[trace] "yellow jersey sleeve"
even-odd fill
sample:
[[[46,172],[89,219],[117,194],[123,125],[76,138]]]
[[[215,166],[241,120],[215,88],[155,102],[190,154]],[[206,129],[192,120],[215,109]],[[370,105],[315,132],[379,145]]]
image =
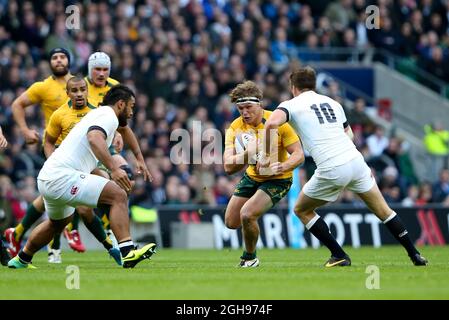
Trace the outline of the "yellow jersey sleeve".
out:
[[[234,146],[235,140],[235,130],[232,125],[226,130],[225,139],[225,149],[228,148],[235,148],[235,144]]]
[[[62,129],[61,124],[62,116],[61,118],[61,113],[57,111],[55,111],[50,118],[49,122],[46,128],[46,133],[55,138],[57,138],[60,136]]]
[[[107,81],[107,85],[110,86],[114,86],[120,83],[119,81],[112,78],[108,78]]]
[[[294,143],[299,141],[299,138],[294,129],[288,123],[284,123],[279,129],[279,132],[281,137],[281,141],[284,148],[285,148]]]
[[[45,88],[44,82],[40,81],[39,81],[30,86],[26,91],[28,97],[33,104],[39,103],[43,100],[42,95],[43,94],[45,94],[44,86]]]

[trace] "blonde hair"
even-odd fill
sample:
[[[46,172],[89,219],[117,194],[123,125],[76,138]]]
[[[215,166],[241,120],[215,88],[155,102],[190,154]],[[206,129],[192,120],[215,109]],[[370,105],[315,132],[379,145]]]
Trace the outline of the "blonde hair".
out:
[[[243,98],[252,97],[257,98],[260,102],[263,98],[263,93],[253,81],[246,81],[244,82],[239,84],[231,91],[229,95],[231,99],[231,102],[234,103],[238,100]]]

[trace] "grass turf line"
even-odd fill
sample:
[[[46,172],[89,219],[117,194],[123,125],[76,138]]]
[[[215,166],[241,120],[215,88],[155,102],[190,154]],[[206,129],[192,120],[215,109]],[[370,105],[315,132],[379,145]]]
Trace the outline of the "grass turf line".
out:
[[[241,251],[233,250],[188,250],[160,249],[151,261],[144,260],[133,269],[121,269],[103,251],[89,251],[85,253],[63,252],[63,263],[58,265],[47,263],[46,252],[40,251],[33,260],[37,270],[12,270],[4,267],[0,268],[0,299],[191,299],[266,299],[270,300],[283,299],[291,300],[304,299],[449,299],[449,252],[448,247],[428,247],[420,248],[421,252],[431,263],[426,267],[414,267],[403,249],[398,246],[386,246],[376,249],[367,246],[359,249],[346,248],[352,259],[353,265],[348,268],[324,268],[323,265],[329,256],[327,249],[307,249],[303,250],[283,249],[259,249],[258,254],[262,264],[259,268],[243,269],[237,268]],[[365,285],[368,275],[366,268],[370,265],[376,265],[380,271],[380,289],[368,290]],[[80,290],[66,288],[67,275],[66,268],[70,265],[77,265],[80,271]]]

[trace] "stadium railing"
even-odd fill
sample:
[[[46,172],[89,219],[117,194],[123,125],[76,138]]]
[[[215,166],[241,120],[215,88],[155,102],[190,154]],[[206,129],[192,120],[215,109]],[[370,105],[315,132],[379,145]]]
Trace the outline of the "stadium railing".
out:
[[[360,48],[332,47],[332,51],[327,48],[316,48],[312,49],[299,47],[296,52],[300,60],[305,62],[330,61],[337,61],[349,63],[358,63],[369,64],[373,62],[381,62],[391,68],[396,70],[419,83],[437,92],[442,96],[448,98],[449,96],[449,84],[418,66],[416,59],[412,57],[404,57],[396,55],[384,49],[374,48]]]

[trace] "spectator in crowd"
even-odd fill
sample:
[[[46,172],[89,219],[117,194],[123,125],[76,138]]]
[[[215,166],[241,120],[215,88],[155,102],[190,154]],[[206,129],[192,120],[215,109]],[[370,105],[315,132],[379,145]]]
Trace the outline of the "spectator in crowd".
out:
[[[3,149],[7,147],[8,143],[6,139],[3,134],[1,127],[0,128],[0,149]]]
[[[443,169],[440,173],[440,177],[438,181],[433,185],[433,200],[436,202],[442,202],[448,197],[449,193],[449,170],[447,169]]]
[[[425,181],[420,185],[419,190],[418,197],[415,202],[416,205],[425,205],[433,202],[433,197],[432,190],[432,186],[429,182]]]
[[[374,133],[369,136],[366,141],[370,154],[372,157],[376,157],[380,156],[387,147],[389,143],[388,139],[385,135],[384,129],[380,126],[376,126]]]
[[[447,168],[447,164],[449,152],[449,131],[444,129],[440,122],[437,121],[432,124],[426,125],[424,128],[425,135],[423,140],[425,148],[429,156],[429,163],[428,167],[433,169],[428,173],[430,174],[429,178],[434,181],[438,178],[438,174],[443,168]]]
[[[233,190],[236,183],[234,178],[223,178],[223,173],[215,169],[215,165],[191,165],[191,159],[185,159],[185,166],[169,165],[170,151],[175,142],[170,140],[170,132],[176,129],[189,129],[188,120],[198,119],[205,126],[219,130],[223,134],[237,113],[227,96],[230,90],[245,79],[252,79],[263,89],[268,110],[289,97],[288,88],[282,85],[288,80],[287,75],[301,63],[297,59],[323,60],[324,56],[339,60],[350,57],[333,53],[332,47],[342,45],[350,48],[383,48],[428,68],[438,77],[446,78],[448,60],[446,31],[448,24],[449,2],[429,1],[376,1],[380,11],[381,30],[367,30],[365,8],[372,2],[363,0],[299,1],[172,1],[167,7],[162,0],[117,2],[116,7],[100,1],[78,4],[81,13],[79,29],[68,29],[65,24],[66,16],[64,2],[45,0],[39,2],[11,0],[0,2],[0,122],[9,148],[0,151],[0,173],[11,178],[10,196],[19,200],[18,186],[29,177],[34,177],[42,165],[39,148],[26,145],[11,114],[11,102],[29,86],[51,72],[46,56],[50,47],[63,46],[69,49],[72,63],[71,73],[87,73],[87,59],[92,52],[105,51],[112,59],[111,75],[121,82],[136,89],[136,113],[131,125],[139,140],[147,165],[161,178],[153,185],[137,181],[139,186],[130,197],[137,203],[151,205],[179,202],[177,187],[188,186],[193,203],[219,204],[226,201],[227,190]],[[355,97],[354,108],[347,113],[360,150],[368,150],[371,157],[385,156],[384,149],[388,151],[389,139],[383,135],[372,135],[374,125],[366,115],[365,100]],[[348,106],[345,88],[336,82],[322,87],[324,93]],[[446,141],[444,130],[437,134],[429,129],[425,141],[428,152],[440,159],[442,146],[435,148],[437,135]],[[25,115],[29,128],[43,133],[43,119],[35,108],[28,108]],[[394,160],[400,181],[407,174],[402,159],[408,159],[401,143],[398,161]],[[420,186],[418,181],[407,178],[407,184],[399,183],[402,198],[406,196],[408,185]],[[306,162],[309,175],[313,171],[314,165],[309,158]],[[441,164],[431,179],[432,184],[438,180]],[[173,175],[182,179],[179,183],[168,183]],[[447,145],[443,155],[448,155]]]
[[[347,119],[350,124],[354,134],[355,140],[354,138],[354,143],[359,147],[365,143],[365,139],[371,134],[374,127],[374,123],[368,116],[366,113],[366,101],[362,98],[357,98],[354,102],[353,108],[347,112]]]
[[[401,204],[405,207],[412,207],[416,204],[417,198],[418,200],[419,191],[418,187],[416,185],[412,185],[408,188],[407,192],[407,196],[402,200]]]
[[[341,32],[346,29],[349,25],[351,21],[354,21],[356,16],[354,11],[352,7],[352,0],[340,0],[338,1],[334,1],[329,4],[324,15],[328,17],[330,21],[333,28],[337,31]]]

